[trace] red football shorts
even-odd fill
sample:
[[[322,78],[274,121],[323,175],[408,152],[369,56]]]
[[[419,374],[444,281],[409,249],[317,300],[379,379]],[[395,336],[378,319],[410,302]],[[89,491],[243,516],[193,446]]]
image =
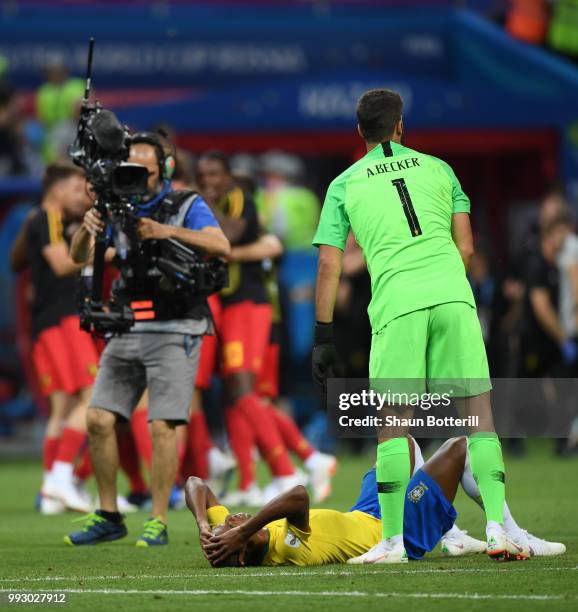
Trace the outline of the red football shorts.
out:
[[[272,316],[272,308],[270,304],[256,304],[248,300],[222,308],[222,323],[220,332],[222,344],[221,371],[223,376],[243,371],[251,371],[257,376],[263,366],[269,340]]]
[[[274,323],[271,328],[271,333],[269,343],[266,349],[263,365],[257,377],[256,388],[257,392],[260,396],[275,399],[279,394],[279,382],[280,334],[280,323]]]
[[[212,313],[216,329],[212,335],[205,335],[202,340],[198,369],[195,383],[195,387],[199,389],[206,390],[210,388],[211,380],[216,368],[217,360],[217,334],[220,334],[222,309],[219,296],[215,294],[208,297],[208,304]]]
[[[220,372],[222,376],[244,371],[250,371],[258,375],[263,366],[269,339],[272,315],[272,309],[270,304],[258,304],[248,301],[241,302],[224,307],[220,307],[219,302],[209,300],[210,305],[218,332],[212,336],[204,336],[201,351],[199,366],[196,381],[196,387],[202,389],[208,389],[217,363],[218,348],[220,348]]]
[[[63,319],[59,325],[43,330],[34,344],[33,351],[33,360],[43,395],[48,396],[57,391],[73,394],[92,385],[97,372],[99,357],[92,338],[88,333],[80,329],[78,316],[73,315]]]

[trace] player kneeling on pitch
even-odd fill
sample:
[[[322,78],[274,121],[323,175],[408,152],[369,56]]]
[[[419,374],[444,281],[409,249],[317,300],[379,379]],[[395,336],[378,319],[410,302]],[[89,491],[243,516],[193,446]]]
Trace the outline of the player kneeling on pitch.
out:
[[[214,567],[233,566],[321,565],[338,563],[361,564],[366,562],[364,556],[382,537],[381,514],[377,490],[376,471],[374,467],[365,474],[357,501],[348,512],[326,509],[309,509],[309,494],[303,486],[298,486],[272,500],[254,516],[243,513],[230,514],[202,480],[191,476],[186,483],[186,501],[197,522],[201,547],[206,558]],[[466,438],[455,438],[448,441],[424,464],[419,447],[413,438],[408,437],[412,474],[405,496],[404,519],[404,543],[410,559],[420,559],[440,542],[445,555],[458,556],[475,552],[485,552],[486,544],[469,536],[455,525],[457,513],[452,504],[460,482],[468,495],[480,504],[481,495],[470,470]],[[565,553],[565,545],[539,539],[519,527],[504,503],[504,526],[507,537],[518,553],[508,559],[526,559],[532,556],[549,556]]]

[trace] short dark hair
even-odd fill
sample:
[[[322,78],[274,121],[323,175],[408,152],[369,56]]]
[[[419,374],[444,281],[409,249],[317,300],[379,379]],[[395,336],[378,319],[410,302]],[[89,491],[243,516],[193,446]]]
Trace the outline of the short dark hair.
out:
[[[42,188],[44,195],[57,183],[67,179],[74,175],[84,177],[84,172],[79,167],[67,162],[57,162],[48,165],[45,170],[42,182]]]
[[[389,139],[393,134],[396,124],[401,120],[403,104],[401,97],[397,92],[383,88],[369,90],[362,95],[358,102],[356,111],[359,127],[364,139],[369,142],[379,143]]]
[[[202,154],[199,161],[205,160],[216,161],[220,163],[227,174],[232,175],[231,167],[229,158],[224,152],[217,150],[212,150]]]

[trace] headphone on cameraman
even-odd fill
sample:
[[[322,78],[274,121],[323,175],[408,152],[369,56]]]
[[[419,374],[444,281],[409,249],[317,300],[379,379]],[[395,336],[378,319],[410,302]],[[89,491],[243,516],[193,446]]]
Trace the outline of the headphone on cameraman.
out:
[[[161,181],[170,180],[174,173],[176,165],[176,157],[173,144],[171,144],[172,151],[168,152],[163,144],[163,140],[170,144],[165,134],[161,132],[154,132],[142,131],[136,133],[130,137],[130,145],[135,144],[144,143],[152,145],[155,149],[157,154],[159,169],[159,177]]]

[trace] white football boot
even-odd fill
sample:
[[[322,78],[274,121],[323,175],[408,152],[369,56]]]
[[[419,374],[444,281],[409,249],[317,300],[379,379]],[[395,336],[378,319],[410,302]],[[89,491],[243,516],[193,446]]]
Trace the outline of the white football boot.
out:
[[[59,499],[53,498],[48,496],[44,494],[41,494],[40,501],[39,510],[40,514],[45,515],[53,515],[60,514],[65,512],[66,508],[63,502]]]
[[[207,483],[211,489],[218,497],[222,497],[226,493],[226,489],[237,465],[233,456],[222,451],[217,447],[213,446],[208,452],[208,460],[209,474]]]
[[[276,497],[288,491],[298,485],[306,486],[308,482],[308,476],[301,470],[297,469],[294,474],[286,476],[274,477],[270,483],[265,488],[263,492],[263,503],[267,503]]]
[[[85,481],[74,477],[73,482],[74,486],[81,499],[89,506],[92,508],[96,507],[91,496]]]
[[[346,563],[352,565],[373,564],[392,564],[407,563],[408,559],[403,542],[403,537],[399,537],[383,540],[377,544],[368,551],[360,556],[348,559]]]
[[[331,492],[331,481],[336,472],[337,465],[337,461],[335,457],[331,455],[315,451],[303,464],[309,475],[309,481],[311,486],[313,501],[316,503],[320,503],[326,500],[329,496]]]
[[[53,472],[45,479],[42,490],[42,495],[60,500],[64,504],[67,509],[84,513],[88,513],[92,511],[92,505],[73,483],[72,478],[68,479],[59,479],[55,478]]]
[[[255,483],[245,490],[237,490],[231,491],[224,496],[222,500],[222,505],[229,507],[237,507],[242,506],[255,507],[259,507],[263,505],[263,493]]]
[[[440,542],[442,554],[453,557],[486,552],[486,542],[474,538],[468,535],[468,532],[460,529],[455,524],[450,530],[443,535]]]
[[[566,551],[566,547],[563,543],[555,542],[551,542],[538,538],[526,531],[525,532],[529,544],[531,556],[541,557],[539,556],[554,556],[564,554]]]
[[[487,543],[486,551],[489,557],[497,561],[525,560],[530,558],[530,551],[528,542],[516,541],[509,535],[505,531],[502,525],[493,521],[489,521],[486,529]]]
[[[131,504],[125,497],[121,495],[117,495],[117,509],[119,513],[124,514],[132,513],[136,513],[139,509],[136,505]]]

